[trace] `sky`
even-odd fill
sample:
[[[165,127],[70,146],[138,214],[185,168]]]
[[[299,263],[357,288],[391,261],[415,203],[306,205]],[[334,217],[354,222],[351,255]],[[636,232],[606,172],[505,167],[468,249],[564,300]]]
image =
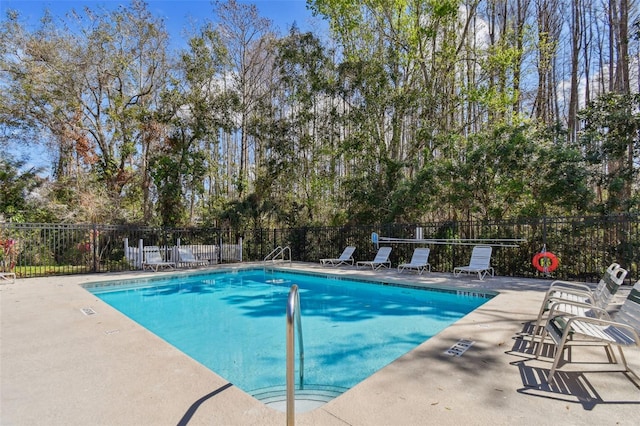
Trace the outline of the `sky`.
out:
[[[163,18],[170,34],[173,43],[186,43],[186,39],[183,35],[185,29],[212,19],[212,9],[211,0],[146,0],[149,9],[153,15]],[[85,6],[97,10],[104,7],[112,9],[122,5],[130,5],[130,0],[0,0],[0,19],[3,20],[7,9],[17,10],[27,23],[37,25],[45,10],[49,9],[53,16],[63,18],[72,8],[80,12]],[[306,8],[306,0],[238,0],[239,3],[255,4],[258,8],[260,15],[271,20],[281,35],[286,33],[294,22],[300,30],[317,32],[322,28],[327,28],[326,22],[317,17],[313,17],[311,11]]]

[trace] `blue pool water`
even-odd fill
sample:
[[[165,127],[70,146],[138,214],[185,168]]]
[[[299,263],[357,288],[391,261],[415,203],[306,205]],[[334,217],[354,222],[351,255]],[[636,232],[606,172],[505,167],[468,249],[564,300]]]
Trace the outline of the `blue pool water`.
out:
[[[431,291],[397,286],[375,284],[307,274],[250,269],[204,274],[104,283],[87,288],[102,300],[248,393],[256,394],[285,384],[286,304],[291,284],[299,285],[304,347],[304,386],[323,386],[348,389],[442,330],[488,300],[484,297],[458,295],[454,292]]]

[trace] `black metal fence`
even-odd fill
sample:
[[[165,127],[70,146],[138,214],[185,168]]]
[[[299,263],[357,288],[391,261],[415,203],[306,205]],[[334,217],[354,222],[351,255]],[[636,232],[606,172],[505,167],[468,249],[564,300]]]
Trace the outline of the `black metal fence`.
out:
[[[18,277],[27,277],[125,271],[138,268],[125,254],[125,240],[131,247],[137,247],[140,240],[147,246],[172,247],[179,241],[181,245],[194,245],[221,246],[225,244],[236,244],[239,238],[236,234],[228,230],[202,228],[192,229],[188,228],[172,229],[134,226],[121,226],[90,224],[73,225],[67,224],[42,224],[0,223],[0,270],[14,270]],[[217,254],[217,262],[227,261],[218,249]]]
[[[549,217],[529,219],[478,222],[468,221],[352,227],[302,228],[271,230],[272,236],[266,235],[264,230],[257,230],[258,235],[248,237],[245,246],[251,242],[269,247],[280,245],[291,247],[294,260],[315,261],[324,257],[337,257],[346,245],[356,245],[355,259],[371,261],[377,252],[370,235],[375,232],[381,236],[405,239],[416,238],[416,227],[422,227],[422,239],[484,239],[488,240],[509,239],[524,240],[515,247],[494,246],[492,264],[498,275],[520,277],[544,277],[532,265],[532,257],[544,247],[560,258],[560,266],[552,274],[554,278],[598,282],[605,268],[612,262],[617,262],[630,271],[626,281],[633,282],[639,278],[638,267],[640,260],[640,215],[624,215],[589,217]],[[452,271],[453,267],[468,264],[473,244],[422,244],[431,247],[429,261],[433,270],[443,272]],[[410,260],[414,248],[421,245],[403,242],[395,243],[380,243],[392,246],[391,260],[393,265]]]
[[[554,278],[593,282],[599,280],[606,266],[615,261],[630,271],[627,280],[632,283],[639,278],[638,265],[640,258],[640,216],[636,214],[623,215],[588,217],[552,217],[498,221],[459,221],[412,224],[393,224],[372,226],[315,227],[278,229],[255,229],[242,232],[205,228],[158,228],[131,226],[0,223],[0,268],[11,268],[21,277],[131,270],[135,267],[125,258],[124,241],[126,237],[131,243],[143,239],[144,245],[173,246],[179,240],[182,245],[208,245],[235,244],[242,238],[242,257],[244,261],[260,261],[277,246],[290,247],[293,261],[316,262],[323,257],[337,257],[347,245],[356,245],[355,259],[371,261],[377,252],[370,235],[374,232],[383,237],[411,239],[416,237],[416,227],[422,227],[422,239],[520,239],[518,247],[494,247],[492,264],[498,275],[522,277],[543,277],[531,264],[532,257],[544,247],[558,256],[561,265],[552,274]],[[452,271],[453,267],[468,263],[472,245],[448,244],[431,245],[429,261],[434,271]],[[426,244],[413,244],[406,242],[384,242],[393,247],[391,260],[394,265],[410,259],[414,248]]]

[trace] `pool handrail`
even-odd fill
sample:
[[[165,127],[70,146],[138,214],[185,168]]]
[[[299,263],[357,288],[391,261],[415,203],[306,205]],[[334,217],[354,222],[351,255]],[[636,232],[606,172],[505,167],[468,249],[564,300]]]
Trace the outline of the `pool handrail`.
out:
[[[289,246],[282,247],[278,246],[265,256],[264,260],[265,262],[270,260],[275,263],[279,256],[282,261],[286,261],[285,255],[287,252],[289,256],[288,260],[290,265],[292,261],[291,256],[291,250]]]
[[[302,336],[300,305],[298,286],[294,284],[290,289],[287,306],[286,315],[287,328],[286,333],[286,402],[287,426],[293,426],[295,422],[295,368],[294,364],[295,358],[295,333],[294,329],[297,328],[299,356],[299,373],[300,387],[302,390],[303,384],[304,372],[304,348]]]

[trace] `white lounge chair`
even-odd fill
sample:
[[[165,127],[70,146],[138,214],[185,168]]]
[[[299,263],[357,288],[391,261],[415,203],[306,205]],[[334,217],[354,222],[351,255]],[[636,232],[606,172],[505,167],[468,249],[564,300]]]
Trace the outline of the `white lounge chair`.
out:
[[[173,262],[169,262],[164,260],[160,252],[159,247],[155,246],[148,246],[143,248],[143,252],[144,256],[142,266],[143,266],[143,270],[147,269],[156,271],[156,272],[160,269],[175,269],[177,263]]]
[[[205,260],[201,260],[197,259],[191,249],[186,247],[175,247],[175,253],[176,257],[175,258],[176,262],[180,265],[189,266],[202,266],[210,264]]]
[[[431,266],[428,262],[430,252],[430,248],[416,248],[409,263],[403,263],[398,266],[398,271],[401,272],[407,269],[410,270],[417,270],[420,275],[426,270],[430,272],[431,270]]]
[[[488,272],[494,277],[494,268],[490,266],[490,262],[492,251],[492,247],[490,246],[478,245],[473,248],[469,265],[456,267],[453,269],[454,277],[460,276],[462,272],[471,273],[477,273],[480,281],[482,281]]]
[[[378,269],[382,267],[391,268],[391,262],[389,261],[389,257],[392,247],[381,247],[378,251],[373,261],[358,261],[356,265],[359,269],[360,266],[371,266],[374,270]]]
[[[16,279],[16,274],[12,272],[0,272],[0,282],[6,281],[11,283],[15,283]]]
[[[556,280],[551,283],[547,293],[552,297],[555,297],[559,294],[567,292],[572,293],[593,295],[594,296],[603,291],[606,287],[604,279],[607,273],[613,275],[618,268],[623,270],[626,277],[626,270],[622,269],[618,263],[612,263],[606,270],[596,289],[592,290],[587,284],[560,280]],[[624,275],[621,279],[625,279]]]
[[[537,335],[545,320],[545,314],[550,315],[558,315],[563,313],[572,314],[576,314],[584,310],[573,305],[560,302],[567,301],[605,309],[623,282],[627,274],[626,270],[620,267],[618,263],[613,263],[608,267],[594,291],[586,284],[563,281],[553,281],[545,295],[537,317],[533,331],[533,336]]]
[[[629,295],[611,321],[607,310],[593,307],[589,310],[597,313],[596,317],[579,315],[575,316],[555,316],[549,320],[543,331],[543,339],[547,333],[556,344],[556,351],[547,382],[551,382],[563,356],[564,350],[576,345],[588,343],[588,344],[604,346],[610,363],[618,364],[612,346],[617,346],[619,350],[620,360],[625,372],[629,373],[639,379],[636,373],[630,370],[622,350],[622,346],[640,346],[640,281],[637,281]]]
[[[351,246],[347,246],[339,257],[340,258],[328,258],[320,259],[320,262],[323,266],[326,265],[336,266],[349,264],[353,265],[354,261],[353,254],[357,247]]]
[[[206,261],[207,264],[217,264],[220,252],[219,247],[215,245],[207,244],[196,244],[194,245],[190,245],[186,248],[190,249],[193,254],[194,254],[195,258],[201,261]]]

